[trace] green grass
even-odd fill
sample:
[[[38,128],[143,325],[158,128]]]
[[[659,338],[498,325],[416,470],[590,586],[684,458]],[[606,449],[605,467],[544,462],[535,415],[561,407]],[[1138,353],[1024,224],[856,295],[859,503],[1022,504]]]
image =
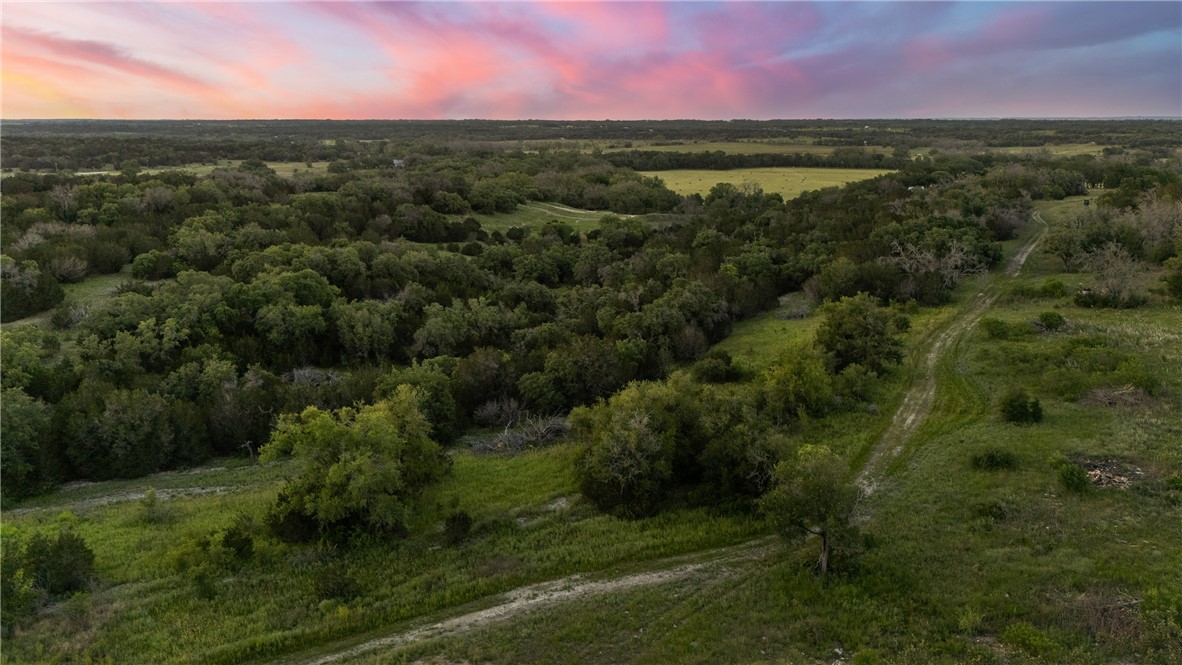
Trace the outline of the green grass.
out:
[[[119,286],[131,278],[131,265],[127,264],[119,272],[106,275],[99,275],[85,278],[80,282],[62,285],[65,296],[63,302],[81,305],[94,306],[99,304],[105,299],[113,295]],[[48,325],[55,310],[51,309],[10,323],[5,325],[27,324]]]
[[[140,500],[103,505],[79,504],[80,495],[70,490],[36,501],[34,510],[5,516],[6,540],[12,533],[54,529],[63,522],[71,524],[95,549],[101,589],[85,599],[72,617],[49,614],[27,632],[5,642],[6,662],[31,662],[41,653],[69,660],[106,653],[119,663],[238,662],[253,656],[272,656],[358,635],[468,603],[525,584],[582,571],[609,570],[643,561],[741,542],[762,531],[757,521],[696,510],[678,511],[647,520],[626,521],[599,514],[577,499],[572,474],[574,447],[562,445],[512,457],[478,457],[457,453],[454,473],[426,499],[428,509],[413,535],[405,540],[364,543],[347,552],[321,552],[314,547],[292,548],[261,538],[251,563],[217,570],[210,599],[197,596],[190,576],[173,568],[176,548],[186,540],[229,525],[239,512],[259,519],[280,486],[283,467],[212,469],[191,475],[169,474],[120,484],[87,486],[86,496],[92,499],[101,487],[119,493],[198,481],[203,483],[238,482],[235,492],[162,502],[164,519],[148,523]],[[474,517],[474,535],[463,546],[444,546],[438,526],[453,509],[468,510]],[[327,565],[342,571],[363,594],[341,602],[316,595],[316,584]],[[253,470],[261,477],[245,479]]]
[[[618,142],[602,146],[605,152],[625,151],[634,150],[664,152],[684,152],[693,153],[721,151],[733,155],[774,154],[805,154],[828,155],[834,153],[835,147],[819,145],[807,142],[751,140],[747,141],[692,141],[681,143],[656,145],[650,142],[640,141],[633,141],[631,147],[626,147]],[[879,146],[862,146],[867,153],[879,152],[889,154],[893,149],[889,147]]]
[[[577,231],[584,232],[598,228],[600,220],[605,216],[613,213],[606,211],[592,211],[576,209],[553,203],[532,201],[518,206],[516,210],[510,213],[489,214],[473,213],[471,216],[480,222],[482,228],[490,232],[498,230],[504,232],[515,226],[525,228],[536,228],[553,221],[569,225]]]
[[[1046,152],[1055,157],[1074,156],[1087,154],[1100,155],[1107,146],[1094,143],[1070,143],[1068,144],[1049,144],[1042,146],[1012,146],[991,148],[993,151],[1012,154],[1036,154]]]
[[[828,187],[839,186],[856,181],[872,178],[892,172],[888,170],[867,169],[804,168],[747,168],[721,171],[688,169],[653,172],[645,172],[645,175],[661,178],[671,190],[683,195],[698,194],[706,195],[715,184],[724,182],[739,186],[746,182],[756,183],[767,193],[779,193],[786,199],[793,198],[804,192]]]
[[[153,167],[141,169],[144,174],[156,174],[168,171],[184,171],[203,178],[218,168],[235,168],[244,160],[219,160],[213,164],[188,164],[181,166]],[[305,162],[266,162],[267,166],[276,171],[277,175],[284,177],[290,177],[296,174],[303,173],[326,174],[329,162],[325,161],[312,162],[310,166]],[[116,174],[119,170],[84,170],[77,173],[81,175],[99,175]]]

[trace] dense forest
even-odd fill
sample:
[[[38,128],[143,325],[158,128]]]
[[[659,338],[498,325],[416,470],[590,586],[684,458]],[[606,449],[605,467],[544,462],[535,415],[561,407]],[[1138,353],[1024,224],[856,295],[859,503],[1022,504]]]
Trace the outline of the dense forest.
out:
[[[1054,141],[1110,144],[1101,155],[1005,154],[984,147],[1043,145],[1047,122],[1019,121],[536,123],[230,123],[6,122],[2,182],[3,497],[6,503],[46,492],[67,481],[133,478],[229,456],[297,459],[301,465],[265,516],[269,531],[282,541],[348,541],[360,532],[405,534],[417,495],[448,472],[447,448],[508,453],[566,437],[585,447],[576,464],[581,491],[598,509],[634,519],[677,505],[722,506],[739,512],[800,503],[784,489],[803,478],[836,478],[841,472],[822,454],[783,466],[788,436],[802,420],[871,408],[875,390],[903,357],[897,337],[923,309],[948,302],[959,283],[996,267],[1038,202],[1094,193],[1086,214],[1048,237],[1044,247],[1068,269],[1095,272],[1104,287],[1075,294],[1080,306],[1137,308],[1151,294],[1120,276],[1142,262],[1168,269],[1160,297],[1182,297],[1182,170],[1169,148],[1182,142],[1175,123],[1154,121],[1054,122]],[[893,173],[788,199],[755,186],[720,183],[704,195],[679,196],[643,171],[750,166],[892,168]],[[824,317],[812,344],[784,349],[772,370],[753,377],[716,346],[741,322],[775,307],[796,291]],[[837,149],[819,154],[727,154],[721,151],[583,150],[562,141],[636,139],[655,141],[810,139]],[[489,223],[538,201],[602,213],[597,222]],[[67,298],[64,286],[115,273],[128,275],[114,294],[97,301]],[[281,161],[305,164],[287,176],[268,164]]]

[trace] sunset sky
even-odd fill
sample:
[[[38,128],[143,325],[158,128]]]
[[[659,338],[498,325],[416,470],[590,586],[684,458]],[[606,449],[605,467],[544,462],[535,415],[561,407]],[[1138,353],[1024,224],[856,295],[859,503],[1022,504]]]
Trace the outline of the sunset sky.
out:
[[[935,2],[426,2],[25,2],[3,1],[2,117],[6,118],[543,118],[564,119],[1182,116],[1182,2],[939,3]]]

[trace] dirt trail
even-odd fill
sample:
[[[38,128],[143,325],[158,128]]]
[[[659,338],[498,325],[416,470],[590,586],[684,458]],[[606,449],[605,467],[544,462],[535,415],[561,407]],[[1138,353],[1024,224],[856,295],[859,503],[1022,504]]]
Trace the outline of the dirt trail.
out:
[[[920,361],[918,369],[919,378],[908,390],[885,432],[874,448],[869,458],[855,480],[867,497],[877,490],[879,477],[886,464],[898,454],[904,445],[916,432],[931,410],[936,390],[936,370],[940,358],[962,335],[976,324],[1002,293],[998,282],[995,278],[986,288],[976,294],[950,324],[938,335]],[[1016,252],[1007,266],[1006,276],[1012,278],[1019,274],[1027,259],[1046,234],[1048,227],[1037,210],[1032,217],[1042,226],[1041,230]]]
[[[775,539],[765,538],[709,552],[657,561],[655,570],[611,579],[589,580],[582,574],[514,589],[498,596],[493,606],[371,640],[347,649],[309,660],[301,661],[302,665],[322,665],[356,657],[376,650],[393,648],[418,641],[434,639],[468,631],[567,601],[587,598],[649,586],[706,577],[718,579],[731,573],[730,564],[760,559],[774,550]]]

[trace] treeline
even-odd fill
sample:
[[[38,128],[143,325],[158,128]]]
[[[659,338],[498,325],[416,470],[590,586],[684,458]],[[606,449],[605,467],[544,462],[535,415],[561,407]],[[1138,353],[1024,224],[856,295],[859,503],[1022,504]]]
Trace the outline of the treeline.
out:
[[[143,166],[173,166],[230,159],[259,159],[269,161],[325,161],[353,159],[376,150],[393,150],[393,158],[412,152],[413,146],[491,145],[510,141],[542,142],[557,150],[572,141],[629,141],[638,139],[670,144],[691,144],[696,141],[728,141],[743,140],[815,143],[819,145],[858,147],[867,145],[906,149],[953,146],[966,147],[1042,146],[1089,143],[1148,151],[1153,157],[1168,157],[1171,149],[1182,145],[1177,120],[925,120],[539,121],[313,121],[133,121],[101,120],[7,121],[0,143],[5,169],[40,170],[99,170],[119,168],[124,162],[137,161]]]
[[[657,181],[577,152],[489,153],[482,149],[417,157],[398,169],[350,169],[282,178],[257,161],[199,177],[181,172],[82,177],[22,174],[3,179],[5,319],[55,305],[51,329],[11,325],[3,330],[3,489],[5,497],[27,496],[65,480],[128,477],[197,463],[213,455],[251,454],[269,439],[279,415],[392,399],[403,385],[418,391],[434,439],[451,443],[472,426],[504,427],[527,414],[559,414],[613,395],[633,381],[663,379],[676,367],[691,366],[702,381],[734,378],[728,361],[704,355],[737,321],[775,305],[778,295],[804,287],[819,303],[869,293],[879,302],[941,303],[961,279],[997,264],[999,240],[1010,237],[1027,213],[1034,185],[1042,195],[1062,196],[1083,175],[1067,162],[992,165],[988,157],[936,156],[879,178],[785,200],[755,188],[718,185],[704,197],[677,198]],[[556,220],[538,227],[487,232],[467,211],[512,209],[530,199],[631,212],[662,211],[666,224],[610,214],[585,233]],[[118,270],[130,261],[134,278],[105,302],[54,302],[49,285]],[[1143,166],[1113,191],[1142,187],[1168,199],[1179,186],[1179,176]],[[709,455],[740,455],[708,447],[694,450],[686,478],[707,471]],[[823,369],[854,395],[861,380],[833,363]],[[819,408],[789,391],[784,413]],[[1101,160],[1099,176],[1129,164]],[[581,425],[575,420],[578,437],[598,437]]]

